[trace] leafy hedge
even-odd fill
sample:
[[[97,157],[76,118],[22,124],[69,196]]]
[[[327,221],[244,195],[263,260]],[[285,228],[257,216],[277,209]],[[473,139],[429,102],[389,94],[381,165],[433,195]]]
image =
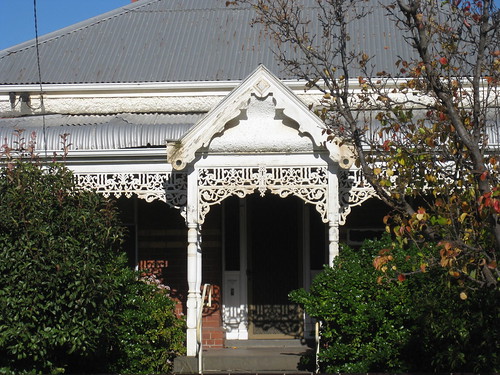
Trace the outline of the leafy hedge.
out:
[[[118,371],[131,369],[135,372],[165,371],[169,367],[173,353],[179,350],[183,337],[181,323],[175,319],[173,303],[166,294],[155,286],[139,282],[135,273],[127,269],[124,257],[119,254],[119,247],[123,232],[112,204],[95,193],[81,191],[75,186],[72,172],[57,163],[41,164],[35,159],[20,159],[8,158],[6,165],[0,172],[0,373],[24,373],[105,372],[112,368]],[[139,347],[141,352],[131,353]]]
[[[167,373],[172,370],[173,360],[175,356],[185,351],[184,339],[185,331],[184,322],[175,316],[175,302],[168,296],[169,290],[158,281],[154,276],[144,277],[138,280],[132,271],[135,282],[130,282],[130,274],[125,274],[122,285],[124,289],[120,305],[117,309],[117,318],[114,324],[113,331],[115,335],[108,361],[107,371],[114,373],[140,374]]]
[[[404,323],[409,313],[407,303],[410,294],[406,285],[378,285],[376,281],[376,271],[371,264],[374,247],[367,244],[357,251],[343,246],[332,268],[326,267],[314,280],[308,293],[304,289],[291,292],[291,299],[302,304],[309,315],[322,321],[322,347],[319,357],[323,371],[331,373],[347,372],[352,373],[373,371],[388,372],[398,370],[405,371],[403,362],[400,355],[403,344],[409,340],[410,330]]]
[[[463,286],[453,282],[439,269],[415,275],[399,282],[387,282],[380,278],[380,273],[373,267],[373,259],[385,248],[389,247],[391,241],[386,238],[379,241],[366,241],[360,249],[354,249],[344,246],[336,259],[332,268],[326,267],[314,280],[309,292],[298,290],[291,293],[291,299],[303,305],[308,314],[322,322],[322,344],[319,357],[322,372],[332,373],[365,372],[494,372],[499,370],[500,319],[497,290],[487,290],[469,291],[467,300],[459,298]],[[410,262],[403,261],[419,254],[416,249],[398,249],[401,262],[391,266],[409,272]]]

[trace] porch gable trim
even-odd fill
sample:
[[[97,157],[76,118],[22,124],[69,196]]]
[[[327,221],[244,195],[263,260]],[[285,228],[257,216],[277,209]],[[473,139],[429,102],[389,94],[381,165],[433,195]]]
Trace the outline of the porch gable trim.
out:
[[[325,125],[313,112],[309,110],[303,102],[275,76],[264,66],[260,65],[257,69],[214,108],[193,127],[184,136],[180,141],[167,143],[167,159],[174,169],[179,170],[185,169],[187,165],[195,159],[196,153],[202,148],[207,146],[215,135],[224,131],[225,125],[240,114],[241,110],[246,109],[252,95],[262,99],[271,94],[276,103],[276,109],[282,110],[285,115],[297,122],[299,126],[298,131],[303,134],[308,134],[317,146],[326,148],[332,161],[337,162],[341,161],[339,141],[328,141],[323,133]]]

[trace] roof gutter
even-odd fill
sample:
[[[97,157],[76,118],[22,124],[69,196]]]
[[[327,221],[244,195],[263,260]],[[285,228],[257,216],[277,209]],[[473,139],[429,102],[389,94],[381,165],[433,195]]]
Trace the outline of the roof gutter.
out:
[[[109,95],[116,94],[128,96],[141,95],[148,93],[155,93],[164,96],[225,96],[241,84],[242,80],[233,80],[231,81],[197,81],[175,82],[141,82],[119,83],[92,83],[70,84],[43,84],[43,93],[51,95],[67,95],[72,96],[76,94],[81,94],[87,96],[94,94],[99,95]],[[40,84],[0,84],[0,94],[23,93],[36,94],[40,92]],[[281,82],[296,94],[303,94],[307,91],[308,95],[323,95],[321,91],[315,88],[310,89],[306,89],[306,81],[302,80],[282,80]],[[405,78],[400,78],[392,79],[388,78],[383,90],[391,90],[398,87],[402,83],[409,80]],[[358,79],[349,79],[349,89],[355,92],[362,89]],[[461,79],[462,83],[466,88],[470,86],[470,82],[465,79]],[[483,87],[487,87],[486,82]]]
[[[192,94],[198,92],[203,95],[213,93],[218,95],[230,92],[243,81],[201,81],[179,82],[144,82],[122,83],[93,83],[71,84],[43,84],[43,89],[44,93],[69,93],[84,92],[88,93],[93,92],[132,92],[143,92],[160,91],[166,93],[180,93],[184,92]],[[8,85],[0,85],[0,93],[19,92],[38,92],[40,88],[39,84],[10,84]],[[290,80],[282,82],[291,89],[303,91],[306,85],[305,81]]]

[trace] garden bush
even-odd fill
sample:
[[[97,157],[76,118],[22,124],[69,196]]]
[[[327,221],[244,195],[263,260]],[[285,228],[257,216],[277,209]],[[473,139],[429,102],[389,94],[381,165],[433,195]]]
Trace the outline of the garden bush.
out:
[[[129,271],[133,274],[124,273],[122,298],[120,304],[117,308],[116,320],[114,324],[114,338],[108,358],[107,371],[113,373],[140,374],[167,373],[171,371],[174,357],[185,352],[184,339],[185,332],[184,321],[175,317],[175,303],[169,296],[169,289],[165,286],[154,276],[143,276],[138,280],[135,272]]]
[[[126,258],[119,252],[123,233],[114,204],[95,193],[82,190],[75,186],[73,174],[59,163],[42,163],[31,153],[19,152],[14,158],[11,150],[4,148],[3,166],[0,170],[0,373],[77,373],[104,372],[108,370],[143,372],[167,371],[175,352],[180,351],[183,338],[182,324],[175,319],[173,304],[165,290],[138,280],[138,274],[126,268]]]
[[[407,346],[407,361],[411,370],[417,372],[452,372],[475,373],[498,373],[500,369],[500,296],[498,290],[494,288],[484,288],[474,289],[468,288],[459,280],[450,280],[446,270],[434,269],[427,273],[408,278],[409,287],[412,295],[410,320],[412,324],[411,331],[411,338]]]
[[[120,297],[113,281],[121,269],[122,265],[117,250],[122,233],[113,208],[96,194],[77,190],[73,182],[73,176],[63,167],[53,163],[43,167],[35,160],[11,160],[0,174],[0,275],[0,367],[30,372],[62,372],[67,368],[82,366],[91,357],[99,355],[108,335],[113,308]]]
[[[444,269],[436,269],[389,281],[384,274],[374,268],[373,260],[383,250],[393,245],[388,237],[378,240],[365,242],[359,250],[343,246],[332,267],[327,267],[314,279],[309,292],[298,290],[291,293],[291,300],[302,304],[308,314],[322,322],[319,361],[322,372],[498,372],[500,351],[498,291],[494,289],[467,290],[465,300],[463,292],[466,287],[460,280],[451,280]],[[421,257],[422,249],[407,248],[392,250],[395,260],[387,265],[394,275],[413,272],[412,258]]]
[[[410,337],[410,329],[405,323],[409,314],[408,303],[409,296],[407,284],[390,284],[380,285],[376,282],[377,273],[372,265],[373,253],[378,246],[377,242],[366,242],[362,248],[358,250],[343,246],[332,267],[326,267],[314,280],[308,293],[304,289],[291,292],[291,299],[303,305],[308,314],[322,322],[322,345],[319,357],[322,372],[335,373],[344,372],[365,372],[375,371],[382,372],[401,371],[405,370],[401,355],[402,349]]]

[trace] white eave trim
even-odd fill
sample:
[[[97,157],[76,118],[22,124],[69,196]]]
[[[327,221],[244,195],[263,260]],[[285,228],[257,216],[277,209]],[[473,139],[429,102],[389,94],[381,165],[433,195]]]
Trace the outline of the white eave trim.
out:
[[[100,83],[70,84],[43,84],[43,93],[75,93],[80,92],[85,93],[96,92],[118,92],[122,93],[127,92],[145,92],[184,93],[188,93],[195,96],[198,93],[202,95],[226,95],[243,81],[206,81],[178,82],[147,82],[125,83]],[[35,94],[40,92],[40,85],[36,84],[14,84],[12,85],[0,85],[0,93],[21,92],[27,92]],[[282,82],[287,86],[293,90],[304,92],[306,81],[289,80]]]
[[[200,81],[178,82],[145,82],[123,83],[93,83],[71,84],[42,84],[43,94],[75,94],[79,93],[86,94],[108,94],[117,93],[122,94],[146,93],[150,92],[168,95],[178,95],[182,96],[187,95],[194,96],[227,95],[235,88],[240,85],[243,80],[236,81]],[[29,93],[35,95],[40,93],[40,84],[5,84],[0,86],[0,94],[17,93]],[[306,81],[300,80],[283,80],[281,82],[296,94],[306,94],[317,95],[322,94],[318,89],[310,89],[306,91]],[[352,84],[355,89],[359,84],[357,80],[353,80]]]
[[[172,83],[158,82],[116,83],[95,83],[73,84],[43,84],[43,93],[87,92],[137,92],[158,91],[173,92],[178,91],[180,92],[187,91],[191,92],[196,91],[216,91],[223,92],[232,89],[237,86],[239,82],[235,81],[222,81],[218,82],[176,82]],[[4,93],[11,92],[28,92],[35,93],[40,92],[40,85],[36,84],[31,84],[21,85],[0,85],[0,92]]]
[[[43,93],[47,94],[102,93],[133,93],[160,92],[166,94],[189,95],[226,95],[239,85],[243,80],[235,81],[199,81],[177,82],[143,82],[121,83],[93,83],[71,84],[43,84]],[[6,94],[11,92],[20,93],[27,93],[35,94],[40,92],[40,84],[13,84],[11,85],[0,85],[0,94]],[[296,94],[302,94],[306,93],[306,81],[300,80],[282,80],[281,82]],[[408,80],[404,78],[393,79],[385,89],[393,88]],[[361,88],[358,79],[350,79],[349,85],[351,90],[355,91]],[[306,94],[317,95],[322,94],[318,89],[309,89]],[[462,79],[466,87],[469,82],[465,79]]]
[[[132,149],[101,150],[69,150],[66,159],[79,158],[122,158],[126,157],[137,158],[155,158],[159,157],[164,159],[166,163],[166,148],[136,148]],[[62,150],[48,150],[47,153],[51,156],[54,152],[60,154]],[[45,151],[37,149],[36,151],[41,155],[43,155]]]

